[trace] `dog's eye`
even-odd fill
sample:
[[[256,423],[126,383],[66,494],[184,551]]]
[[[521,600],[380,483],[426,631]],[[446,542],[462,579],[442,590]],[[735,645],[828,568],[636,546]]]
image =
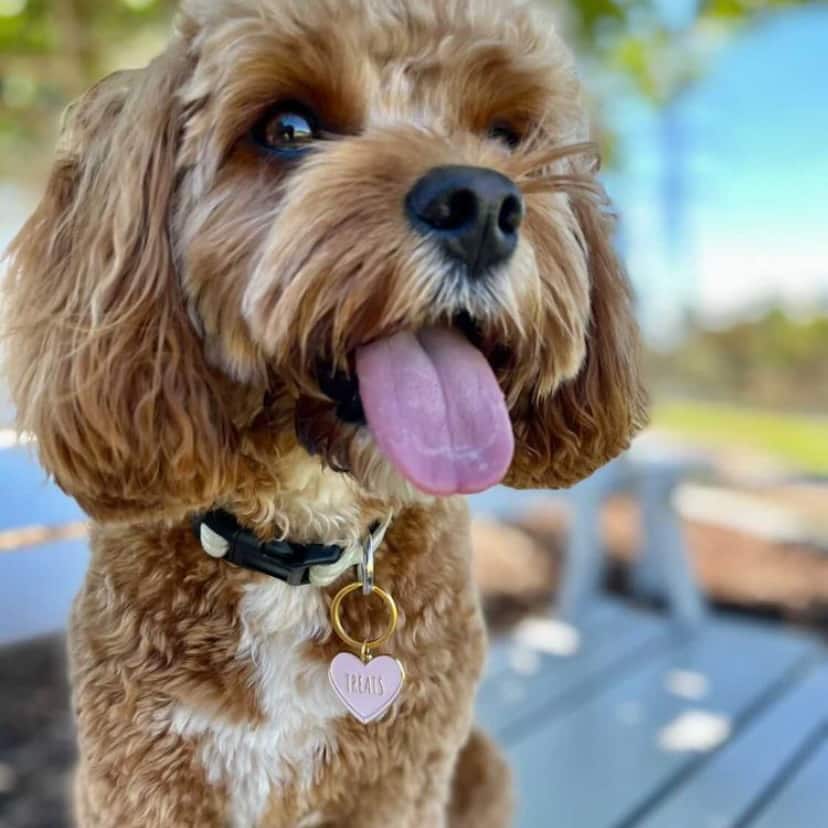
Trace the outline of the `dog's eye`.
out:
[[[311,113],[296,105],[286,105],[270,111],[253,129],[253,138],[263,149],[286,156],[294,156],[307,150],[318,136],[315,120]]]
[[[512,149],[516,148],[521,142],[522,138],[515,129],[508,124],[501,122],[496,122],[490,126],[488,134],[489,138],[500,142]]]

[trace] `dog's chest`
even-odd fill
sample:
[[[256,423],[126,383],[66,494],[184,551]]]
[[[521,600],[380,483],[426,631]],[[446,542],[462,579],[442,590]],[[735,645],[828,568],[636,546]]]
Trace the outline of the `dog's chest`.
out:
[[[244,630],[238,656],[254,664],[257,700],[265,718],[264,724],[231,724],[185,709],[176,710],[173,720],[174,727],[181,735],[200,741],[199,755],[210,783],[224,787],[230,796],[231,825],[235,828],[253,828],[259,824],[271,798],[288,789],[307,790],[312,786],[323,766],[335,750],[336,720],[344,714],[329,685],[326,666],[309,658],[306,652],[307,642],[327,632],[326,612],[321,596],[316,590],[292,588],[275,581],[249,587],[240,607]]]

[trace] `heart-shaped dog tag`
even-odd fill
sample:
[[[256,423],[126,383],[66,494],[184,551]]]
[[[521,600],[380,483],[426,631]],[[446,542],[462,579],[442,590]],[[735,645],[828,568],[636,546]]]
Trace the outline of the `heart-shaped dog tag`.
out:
[[[362,723],[367,724],[380,718],[392,704],[401,692],[404,680],[404,671],[400,662],[389,656],[379,656],[365,663],[358,657],[350,653],[340,653],[330,662],[329,677],[333,689],[352,715]]]

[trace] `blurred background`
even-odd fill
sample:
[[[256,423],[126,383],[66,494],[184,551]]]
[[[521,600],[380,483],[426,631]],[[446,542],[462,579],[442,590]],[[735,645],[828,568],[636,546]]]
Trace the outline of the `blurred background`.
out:
[[[605,156],[605,181],[621,216],[618,242],[635,283],[653,401],[652,428],[627,456],[569,494],[493,492],[474,500],[476,565],[492,629],[505,640],[539,617],[553,623],[539,632],[545,654],[572,656],[589,613],[611,594],[626,607],[659,609],[665,622],[688,631],[721,614],[821,638],[828,630],[828,50],[828,3],[789,0],[562,0],[554,5],[562,26],[576,45]],[[61,628],[86,564],[83,515],[44,479],[14,431],[14,412],[0,381],[0,828],[66,825],[64,792],[73,750],[63,673]],[[63,107],[96,80],[114,69],[143,65],[165,42],[176,3],[165,0],[0,0],[0,248],[5,248],[34,205],[45,180]],[[616,824],[575,816],[567,825]]]

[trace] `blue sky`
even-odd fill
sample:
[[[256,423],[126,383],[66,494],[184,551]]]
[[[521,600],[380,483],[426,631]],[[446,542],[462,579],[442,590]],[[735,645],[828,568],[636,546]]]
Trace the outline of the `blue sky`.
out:
[[[625,244],[631,271],[638,287],[647,328],[655,337],[670,332],[683,304],[692,306],[713,320],[738,315],[778,299],[804,313],[812,312],[820,299],[828,307],[828,6],[779,13],[740,34],[717,56],[703,82],[683,100],[678,114],[684,146],[684,201],[682,243],[673,256],[666,247],[659,198],[663,161],[660,120],[657,114],[628,106],[620,123],[629,163],[626,173],[611,184],[625,222]]]

